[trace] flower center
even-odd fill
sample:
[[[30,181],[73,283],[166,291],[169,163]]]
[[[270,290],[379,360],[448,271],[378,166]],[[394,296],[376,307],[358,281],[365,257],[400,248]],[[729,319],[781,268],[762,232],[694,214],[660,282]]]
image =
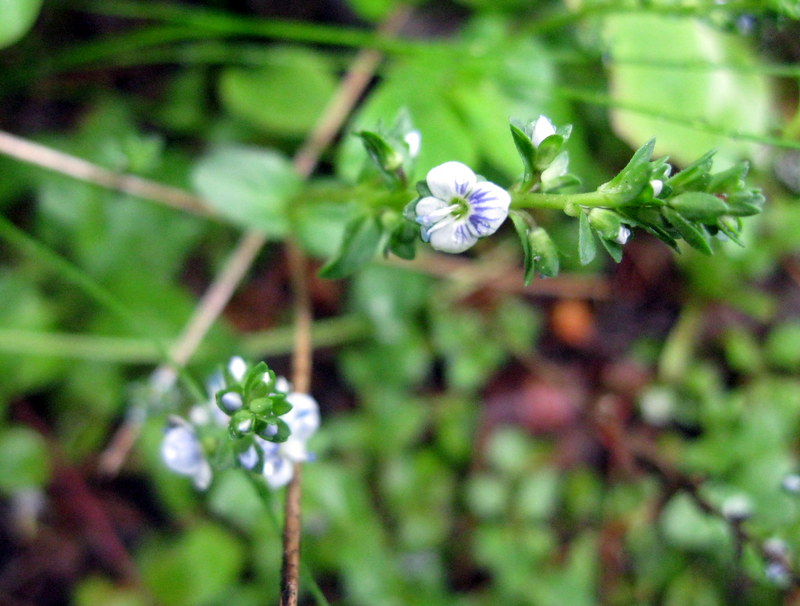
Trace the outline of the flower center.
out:
[[[457,196],[450,199],[450,208],[453,209],[449,212],[454,219],[460,219],[464,217],[469,214],[470,207],[467,201],[463,197]]]

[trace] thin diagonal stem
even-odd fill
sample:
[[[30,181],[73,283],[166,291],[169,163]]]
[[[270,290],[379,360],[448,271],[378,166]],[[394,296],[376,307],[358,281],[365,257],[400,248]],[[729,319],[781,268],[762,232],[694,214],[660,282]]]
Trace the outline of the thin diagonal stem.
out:
[[[186,191],[136,176],[116,172],[74,156],[34,142],[0,131],[0,153],[31,164],[50,169],[73,178],[157,202],[167,206],[204,215],[214,215],[209,207],[199,198]]]

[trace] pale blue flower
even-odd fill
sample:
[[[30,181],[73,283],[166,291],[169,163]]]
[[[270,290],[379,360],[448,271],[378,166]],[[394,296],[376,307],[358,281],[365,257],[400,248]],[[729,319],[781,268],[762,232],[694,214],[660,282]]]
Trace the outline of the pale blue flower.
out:
[[[167,467],[178,474],[190,477],[199,491],[207,488],[211,482],[212,472],[210,465],[204,455],[200,441],[194,429],[189,423],[178,417],[171,417],[169,425],[165,432],[161,448],[162,457]]]
[[[478,181],[472,169],[459,162],[448,162],[429,170],[426,179],[427,185],[432,195],[421,198],[414,207],[417,222],[421,225],[421,235],[423,240],[430,243],[435,250],[451,253],[460,253],[471,247],[480,238],[494,233],[507,217],[511,198],[506,190],[489,181]]]

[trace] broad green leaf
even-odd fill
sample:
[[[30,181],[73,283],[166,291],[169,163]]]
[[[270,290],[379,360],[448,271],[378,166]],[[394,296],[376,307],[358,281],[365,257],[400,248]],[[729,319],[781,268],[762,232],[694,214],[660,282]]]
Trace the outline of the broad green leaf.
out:
[[[39,433],[24,427],[12,427],[0,430],[0,492],[8,493],[20,489],[40,487],[48,480],[50,472],[49,457],[44,439]]]
[[[591,262],[594,258],[596,254],[596,244],[588,218],[587,212],[580,212],[579,221],[579,255],[581,264],[585,265]]]
[[[380,243],[383,233],[382,225],[376,216],[369,214],[364,214],[353,219],[346,227],[339,250],[336,256],[327,263],[319,272],[322,277],[330,279],[337,279],[347,277],[367,263],[374,257]]]
[[[244,563],[244,550],[239,541],[229,531],[206,522],[198,525],[181,534],[175,542],[162,541],[158,544],[151,544],[140,552],[140,568],[143,582],[157,602],[166,606],[199,606],[205,604],[220,603],[216,598],[232,584],[236,583]]]
[[[752,145],[692,127],[692,121],[701,126],[701,122],[728,132],[766,133],[772,114],[768,82],[765,76],[746,70],[690,68],[682,64],[753,64],[752,54],[743,37],[725,33],[697,19],[639,12],[611,14],[603,18],[603,29],[608,50],[613,60],[610,69],[612,98],[617,105],[612,111],[613,124],[617,133],[631,145],[655,136],[658,142],[658,154],[669,154],[676,162],[685,164],[711,148],[718,148],[724,163],[730,164],[739,155],[753,153]],[[643,108],[652,115],[627,110],[626,106]],[[671,120],[659,119],[659,115],[671,117]]]
[[[288,160],[274,151],[247,147],[224,147],[214,150],[199,161],[192,174],[192,181],[196,190],[221,215],[246,228],[257,229],[272,237],[281,237],[288,230],[287,202],[299,189],[301,182]]]
[[[24,36],[34,23],[40,11],[42,0],[0,0],[0,49],[12,45]]]
[[[283,136],[301,136],[315,125],[336,88],[336,82],[332,66],[321,54],[310,50],[290,47],[279,47],[271,51],[269,64],[258,68],[230,67],[220,75],[219,88],[223,106],[234,115],[243,119],[267,132]]]

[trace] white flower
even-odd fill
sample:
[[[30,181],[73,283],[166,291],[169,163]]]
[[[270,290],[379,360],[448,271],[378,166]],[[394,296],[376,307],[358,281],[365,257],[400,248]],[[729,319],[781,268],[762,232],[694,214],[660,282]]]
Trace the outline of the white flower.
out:
[[[538,148],[541,143],[549,136],[556,134],[556,129],[553,123],[545,115],[541,115],[532,123],[532,130],[531,139],[534,147]]]
[[[289,483],[293,476],[294,463],[307,461],[312,457],[306,448],[306,442],[315,432],[319,426],[319,410],[316,400],[308,394],[294,392],[287,395],[287,399],[294,408],[281,418],[288,424],[291,431],[289,438],[284,443],[274,443],[261,439],[257,439],[263,453],[264,459],[263,474],[268,484],[273,488],[279,488]]]
[[[204,490],[209,486],[212,475],[211,468],[203,453],[200,441],[191,425],[178,417],[171,417],[169,426],[166,430],[161,449],[162,458],[169,469],[179,474],[191,477],[197,489]]]
[[[624,225],[620,225],[615,241],[617,244],[624,245],[628,240],[631,234],[630,228]]]
[[[507,217],[510,203],[510,196],[506,190],[488,181],[479,182],[471,169],[462,163],[450,161],[436,167],[427,172],[426,182],[432,195],[420,199],[415,206],[416,221],[421,225],[421,235],[424,241],[429,241],[434,249],[450,253],[460,253],[471,247],[480,238],[494,233]]]

